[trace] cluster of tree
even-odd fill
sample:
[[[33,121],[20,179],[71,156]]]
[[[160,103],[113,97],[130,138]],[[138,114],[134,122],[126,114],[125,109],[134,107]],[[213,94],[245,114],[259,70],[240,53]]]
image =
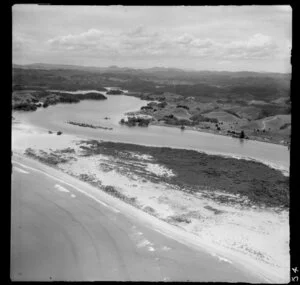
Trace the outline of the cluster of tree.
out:
[[[144,118],[140,117],[128,117],[128,120],[126,121],[123,119],[121,119],[120,124],[123,124],[129,126],[137,126],[135,125],[142,126],[148,126],[151,120],[151,119]]]
[[[139,97],[143,100],[155,100],[160,101],[162,102],[166,100],[165,96],[162,95],[158,95],[153,93],[142,93],[137,96],[138,97]]]
[[[112,95],[118,95],[123,94],[125,93],[121,90],[111,90],[107,91],[107,94]]]
[[[78,102],[81,100],[103,100],[107,99],[107,97],[100,93],[93,92],[89,92],[89,93],[76,94],[64,93],[58,93],[57,95],[61,97],[67,98],[71,100],[73,100]]]
[[[17,103],[13,104],[13,108],[14,110],[31,111],[35,111],[37,108],[36,104],[28,102],[20,102],[22,103]]]
[[[141,110],[153,110],[153,107],[149,106],[143,106],[142,105]]]
[[[291,123],[286,123],[280,127],[280,131],[281,130],[285,129],[291,125]]]
[[[81,123],[70,121],[69,121],[66,123],[82,127],[86,127],[96,129],[101,129],[112,130],[112,128],[105,127],[92,125],[92,124]]]
[[[165,102],[156,103],[158,102],[151,102],[146,105],[148,106],[145,106],[141,107],[141,110],[157,110],[153,108],[161,108],[161,109],[166,107],[167,106],[167,102],[163,101]]]
[[[161,108],[165,108],[167,106],[167,102],[166,101],[162,101],[164,102],[157,103],[157,107]]]
[[[44,102],[44,106],[42,107],[47,107],[50,105],[54,105],[58,103],[77,103],[81,101],[82,100],[89,100],[87,99],[94,100],[104,100],[108,98],[102,94],[91,92],[89,93],[83,94],[76,94],[76,95],[68,93],[46,93],[49,95],[45,98]]]
[[[80,100],[76,95],[66,94],[64,93],[63,95],[59,95],[59,99],[58,99],[60,103],[76,103],[80,102]]]
[[[233,136],[236,137],[243,139],[246,138],[244,139],[248,138],[245,134],[243,130],[240,132],[239,132],[228,130],[227,132]]]
[[[238,114],[231,110],[225,110],[226,112],[236,117],[241,119],[241,118]]]
[[[185,126],[183,125],[188,126],[192,126],[195,124],[192,121],[184,119],[179,119],[175,116],[172,114],[164,116],[161,120],[162,120],[167,124],[172,125]]]
[[[178,105],[175,107],[179,108],[183,108],[189,110],[189,107],[184,105]]]

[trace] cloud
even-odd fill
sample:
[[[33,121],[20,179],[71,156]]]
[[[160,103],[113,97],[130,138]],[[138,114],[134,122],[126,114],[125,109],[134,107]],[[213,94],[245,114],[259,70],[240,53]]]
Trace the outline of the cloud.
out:
[[[260,33],[255,34],[248,38],[243,40],[225,42],[213,40],[209,38],[200,38],[188,33],[176,36],[171,36],[166,33],[153,32],[148,30],[143,26],[139,26],[128,31],[118,32],[104,30],[92,29],[82,33],[55,37],[47,41],[48,45],[55,50],[76,52],[94,54],[98,56],[103,56],[111,54],[117,54],[124,57],[141,56],[160,56],[177,57],[175,56],[208,57],[215,58],[219,60],[248,59],[260,59],[274,57],[278,52],[278,47],[271,37]]]
[[[36,42],[35,41],[35,40],[28,36],[20,33],[13,33],[12,42],[12,48],[14,53],[19,53],[17,52],[23,53],[25,52],[33,49]]]
[[[278,47],[271,37],[259,33],[255,34],[247,39],[242,41],[233,41],[227,42],[215,41],[207,38],[203,39],[197,38],[191,35],[185,34],[179,37],[175,40],[179,45],[184,47],[188,51],[190,55],[199,56],[210,56],[214,58],[223,59],[254,59],[274,57],[278,51]]]
[[[224,45],[223,51],[223,55],[227,55],[229,58],[242,59],[254,59],[274,57],[278,51],[278,47],[274,41],[268,36],[259,33],[255,34],[246,40],[242,41],[234,41],[230,43]]]

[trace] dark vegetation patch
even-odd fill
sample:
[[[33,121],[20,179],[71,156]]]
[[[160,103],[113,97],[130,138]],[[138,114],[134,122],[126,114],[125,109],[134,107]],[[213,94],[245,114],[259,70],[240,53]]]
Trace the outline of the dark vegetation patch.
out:
[[[180,104],[175,107],[179,108],[183,108],[187,110],[189,110],[189,107],[184,105],[180,105]]]
[[[174,215],[176,216],[171,216],[167,218],[167,221],[172,223],[176,222],[174,223],[192,223],[190,222],[192,221],[183,215]]]
[[[90,92],[85,94],[74,94],[59,92],[55,92],[43,90],[35,91],[30,90],[28,91],[14,91],[12,97],[12,106],[14,110],[31,111],[35,111],[39,107],[47,107],[50,105],[54,105],[60,103],[77,103],[83,100],[104,100],[108,98],[102,94],[94,92]]]
[[[26,102],[20,102],[22,103],[17,103],[13,104],[13,108],[14,110],[23,111],[34,111],[38,108],[37,107],[35,104],[31,104]]]
[[[73,125],[79,126],[81,127],[85,127],[89,128],[98,129],[113,130],[113,128],[98,126],[90,124],[76,122],[70,121],[69,121],[66,123]]]
[[[69,156],[65,154],[70,154],[75,153],[69,148],[61,150],[57,150],[50,153],[40,150],[41,151],[36,151],[31,148],[27,148],[25,151],[25,155],[26,155],[41,162],[52,166],[56,166],[58,164],[62,163],[66,163],[70,161],[76,159],[72,156]]]
[[[60,153],[65,154],[63,153],[68,153],[75,154],[75,150],[73,148],[69,147],[70,148],[66,148],[59,151]]]
[[[95,92],[91,92],[79,94],[75,94],[59,92],[60,93],[54,93],[59,96],[60,96],[61,100],[65,99],[63,100],[71,99],[71,98],[75,100],[104,100],[108,98],[104,95],[100,93]]]
[[[124,143],[102,142],[94,140],[82,141],[85,145],[80,145],[84,155],[87,156],[97,154],[110,155],[117,158],[120,152],[136,152],[146,154],[152,156],[155,162],[164,166],[174,172],[175,176],[161,179],[162,180],[180,187],[189,189],[190,192],[196,192],[200,189],[219,190],[248,197],[250,201],[258,205],[262,204],[274,207],[278,206],[289,207],[289,178],[284,176],[281,172],[258,162],[232,158],[228,158],[215,155],[210,155],[191,150],[185,150],[162,147],[150,147]]]
[[[223,110],[230,114],[240,119],[241,119],[241,115],[240,117],[238,114],[231,110]]]
[[[126,120],[122,119],[120,120],[120,124],[129,126],[130,127],[134,126],[147,127],[151,121],[151,119],[139,117],[132,116],[134,117],[128,117],[128,119]]]
[[[178,126],[182,125],[191,126],[195,125],[192,121],[185,119],[179,119],[175,116],[172,114],[164,116],[161,120],[165,122],[166,124],[173,125],[180,125]]]
[[[208,205],[203,207],[209,210],[214,212],[214,214],[217,214],[215,215],[223,213],[224,211],[219,210]]]
[[[106,92],[108,93],[106,94],[113,95],[120,95],[125,93],[121,90],[110,90]]]
[[[143,212],[144,211],[152,215],[156,215],[156,213],[155,209],[151,208],[153,207],[147,206],[143,208]]]
[[[286,123],[280,127],[280,130],[283,130],[289,127],[290,125],[291,127],[291,123]]]
[[[115,187],[111,186],[103,186],[101,189],[105,191],[107,193],[117,198],[122,200],[127,203],[132,204],[136,204],[136,198],[134,197],[129,198],[129,197],[125,195],[118,191]]]

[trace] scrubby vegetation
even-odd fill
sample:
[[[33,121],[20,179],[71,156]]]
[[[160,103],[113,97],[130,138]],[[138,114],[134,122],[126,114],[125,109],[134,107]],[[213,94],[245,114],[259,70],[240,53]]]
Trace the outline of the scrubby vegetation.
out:
[[[13,108],[14,110],[29,111],[35,111],[37,108],[38,107],[34,104],[29,103],[25,102],[21,102],[23,103],[17,103],[13,104]]]
[[[59,150],[49,153],[46,152],[41,150],[40,151],[36,151],[31,148],[27,148],[25,151],[25,155],[26,155],[41,162],[52,166],[56,166],[57,164],[70,162],[68,161],[73,160],[75,159],[71,156],[68,156],[68,154],[72,154],[73,153],[69,148],[64,150]]]
[[[74,94],[68,93],[47,91],[43,90],[38,91],[17,91],[13,92],[12,101],[13,109],[16,110],[31,111],[35,111],[38,107],[42,107],[46,108],[50,105],[54,105],[60,103],[77,103],[83,100],[104,100],[108,98],[102,94],[94,92],[90,92],[85,94]]]
[[[118,157],[120,153],[128,152],[133,153],[142,153],[153,157],[153,161],[171,170],[176,175],[172,177],[161,177],[160,180],[176,185],[187,191],[196,192],[202,189],[213,191],[217,190],[248,197],[252,203],[260,205],[289,207],[289,178],[284,176],[280,171],[271,168],[259,162],[249,161],[241,159],[227,158],[219,156],[206,154],[191,150],[182,150],[162,147],[160,148],[143,146],[131,144],[108,142],[102,142],[94,140],[84,141],[82,147],[83,155],[89,155],[100,154]]]
[[[116,90],[112,89],[106,92],[108,93],[105,94],[114,95],[120,95],[125,93],[121,90]]]
[[[109,186],[103,186],[102,189],[103,190],[109,194],[119,199],[123,200],[123,201],[131,204],[135,204],[136,202],[136,198],[132,197],[133,198],[130,198],[118,191],[115,187],[111,186],[107,185]]]
[[[73,125],[79,126],[81,127],[85,127],[89,128],[98,129],[113,130],[113,128],[98,126],[93,125],[91,124],[81,123],[70,121],[69,121],[66,123]]]
[[[280,127],[280,130],[283,130],[289,127],[290,126],[292,125],[290,123],[286,123]]]
[[[167,219],[169,222],[174,223],[174,222],[177,223],[191,223],[191,220],[183,216],[176,215],[178,216],[172,216]]]
[[[183,108],[189,110],[189,107],[184,105],[178,105],[175,107],[179,108]]]
[[[128,117],[128,119],[127,120],[121,119],[120,124],[130,126],[128,127],[136,126],[147,127],[151,121],[151,119],[139,117],[132,116],[134,117]]]

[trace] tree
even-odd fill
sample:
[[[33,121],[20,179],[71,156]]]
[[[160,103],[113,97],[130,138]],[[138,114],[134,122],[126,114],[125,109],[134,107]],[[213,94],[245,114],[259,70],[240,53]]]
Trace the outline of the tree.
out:
[[[240,134],[240,138],[242,139],[245,138],[245,134],[243,130],[242,130]]]

